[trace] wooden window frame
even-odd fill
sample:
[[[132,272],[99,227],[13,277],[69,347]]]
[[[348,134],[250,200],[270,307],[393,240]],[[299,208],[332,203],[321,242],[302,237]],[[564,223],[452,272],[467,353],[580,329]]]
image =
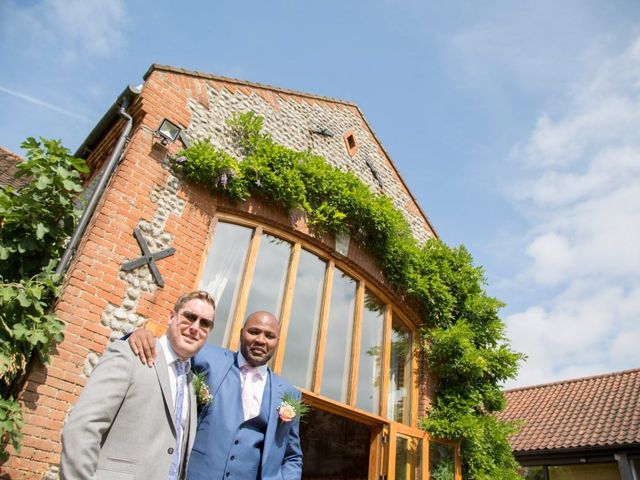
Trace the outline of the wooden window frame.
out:
[[[355,407],[358,383],[358,356],[360,345],[365,292],[369,289],[385,306],[383,326],[383,347],[381,363],[381,383],[378,412],[365,412],[373,417],[383,418],[387,417],[389,368],[390,356],[391,328],[394,315],[411,334],[411,352],[412,360],[411,377],[407,388],[410,405],[410,424],[414,427],[417,420],[417,404],[418,396],[417,379],[418,367],[415,353],[417,328],[405,313],[397,309],[389,297],[350,266],[338,261],[325,251],[296,236],[255,220],[225,213],[218,212],[214,217],[209,235],[211,239],[219,222],[231,223],[253,229],[243,271],[229,337],[228,348],[235,351],[239,348],[240,333],[245,317],[249,294],[262,237],[265,233],[291,243],[292,247],[283,299],[283,305],[279,320],[281,326],[279,346],[270,365],[277,374],[281,371],[286,350],[287,332],[290,318],[300,253],[303,248],[326,263],[319,324],[314,362],[315,368],[312,376],[311,393],[320,394],[325,355],[330,305],[336,267],[356,281],[356,294],[353,330],[349,363],[347,400],[345,404],[354,410],[360,410]],[[206,253],[201,263],[200,276],[202,275],[206,258]]]
[[[454,455],[454,480],[462,480],[461,458],[460,455],[460,442],[458,442],[446,439],[431,437],[427,434],[429,442],[440,443],[445,444],[452,447]],[[429,468],[429,459],[428,454],[426,458],[427,472]]]
[[[228,348],[235,351],[239,348],[240,330],[243,323],[262,236],[268,234],[289,242],[292,246],[279,320],[281,327],[279,346],[272,361],[272,369],[279,374],[283,365],[294,293],[301,252],[303,248],[326,263],[314,363],[315,367],[312,376],[311,389],[299,388],[305,401],[311,405],[372,427],[370,449],[369,476],[371,480],[377,479],[380,472],[387,472],[387,478],[394,478],[395,472],[394,454],[397,443],[395,437],[398,433],[422,439],[423,480],[428,480],[428,456],[429,435],[417,427],[418,396],[418,356],[416,352],[419,331],[416,324],[407,313],[401,310],[387,294],[367,279],[366,275],[334,257],[330,253],[303,239],[262,222],[219,211],[214,217],[209,233],[209,249],[214,247],[211,241],[220,222],[235,224],[253,229],[239,288],[238,300],[232,322]],[[356,297],[349,369],[349,385],[346,403],[328,398],[320,394],[326,346],[329,313],[334,277],[337,267],[356,282]],[[381,368],[381,385],[379,391],[379,412],[362,411],[356,407],[359,360],[365,293],[367,289],[384,304]],[[389,375],[392,328],[394,316],[411,335],[411,376],[407,390],[411,407],[409,425],[394,421],[387,417]],[[453,446],[455,459],[455,480],[461,480],[460,467],[459,444],[449,440],[433,439],[438,442]],[[203,253],[197,284],[204,273],[208,250]]]

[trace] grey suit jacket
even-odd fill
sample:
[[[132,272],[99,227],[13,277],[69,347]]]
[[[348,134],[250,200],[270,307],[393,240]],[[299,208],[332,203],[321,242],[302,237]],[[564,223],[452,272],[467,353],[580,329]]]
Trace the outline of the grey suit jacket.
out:
[[[167,364],[161,348],[153,368],[143,365],[132,352],[127,342],[116,341],[110,345],[91,375],[62,432],[61,478],[69,480],[112,480],[167,479],[173,452],[176,447],[176,435],[174,425],[174,408]],[[193,375],[188,375],[190,407],[189,421],[185,433],[187,458],[193,444],[196,430],[196,401],[192,383]],[[187,469],[184,461],[183,475]]]

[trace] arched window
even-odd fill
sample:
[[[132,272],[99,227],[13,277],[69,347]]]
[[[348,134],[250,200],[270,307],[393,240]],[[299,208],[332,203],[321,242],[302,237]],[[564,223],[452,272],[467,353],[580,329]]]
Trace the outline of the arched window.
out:
[[[413,333],[397,313],[393,313],[391,323],[388,318],[392,309],[357,273],[347,269],[326,253],[286,234],[233,217],[222,217],[216,222],[202,274],[200,287],[212,293],[218,303],[215,328],[209,339],[209,343],[234,349],[238,347],[239,330],[245,317],[252,312],[262,309],[271,312],[281,321],[281,342],[272,367],[297,386],[343,404],[410,425],[411,420]]]
[[[214,330],[209,337],[209,343],[235,350],[239,347],[240,330],[247,315],[258,310],[271,311],[280,321],[280,342],[271,364],[271,368],[302,390],[305,402],[311,404],[310,420],[301,426],[307,430],[301,434],[305,451],[305,478],[316,479],[334,477],[351,473],[353,478],[377,478],[384,476],[407,479],[427,478],[429,470],[449,468],[450,458],[454,458],[455,478],[459,478],[459,460],[455,444],[431,444],[427,434],[417,428],[418,394],[415,354],[417,330],[387,294],[342,259],[297,236],[243,217],[221,214],[216,217],[199,287],[210,292],[218,302]]]

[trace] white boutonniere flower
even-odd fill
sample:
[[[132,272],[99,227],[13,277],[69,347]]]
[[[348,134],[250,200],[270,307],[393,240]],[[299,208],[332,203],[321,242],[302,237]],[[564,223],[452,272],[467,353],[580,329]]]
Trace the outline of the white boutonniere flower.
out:
[[[206,383],[204,372],[199,372],[194,374],[194,389],[196,396],[197,404],[200,406],[205,406],[212,402],[214,396],[210,393],[207,381]]]

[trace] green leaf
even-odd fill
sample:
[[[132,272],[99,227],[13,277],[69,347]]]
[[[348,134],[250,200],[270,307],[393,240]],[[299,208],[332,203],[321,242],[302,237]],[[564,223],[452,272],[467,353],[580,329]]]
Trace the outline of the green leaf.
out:
[[[86,165],[86,161],[82,159],[78,158],[69,158],[68,160],[69,162],[78,172],[83,173],[87,173],[90,171],[88,166]]]
[[[43,223],[38,223],[36,229],[36,237],[39,241],[43,238],[45,234],[49,232],[49,228],[45,227]]]
[[[13,334],[14,338],[19,339],[23,339],[28,337],[29,333],[29,332],[23,324],[19,323],[15,325],[14,325],[12,331],[13,329]]]
[[[17,296],[18,292],[16,288],[9,286],[7,286],[3,285],[0,289],[0,297],[4,303],[7,303]]]
[[[48,186],[52,184],[52,180],[45,175],[40,175],[37,180],[36,187],[39,190],[43,190],[47,188]]]
[[[76,191],[77,185],[76,183],[71,180],[63,180],[63,187],[68,191]]]
[[[42,344],[46,344],[48,343],[48,339],[44,332],[35,330],[32,334],[31,333],[30,340],[33,345],[37,345],[38,343]]]
[[[58,175],[63,179],[67,179],[70,177],[70,173],[69,170],[68,170],[62,166],[58,166],[55,170]]]

